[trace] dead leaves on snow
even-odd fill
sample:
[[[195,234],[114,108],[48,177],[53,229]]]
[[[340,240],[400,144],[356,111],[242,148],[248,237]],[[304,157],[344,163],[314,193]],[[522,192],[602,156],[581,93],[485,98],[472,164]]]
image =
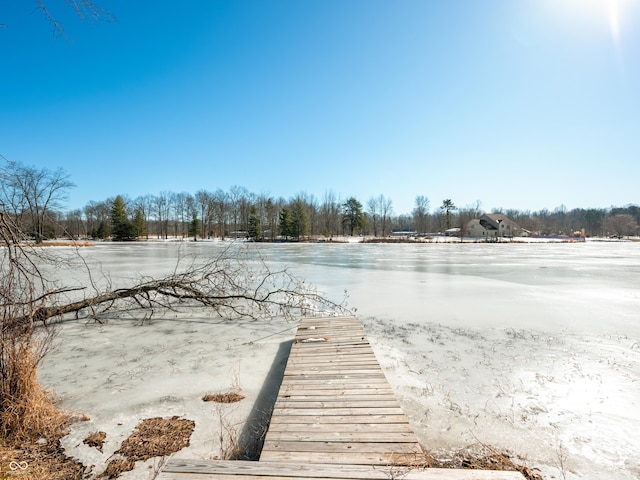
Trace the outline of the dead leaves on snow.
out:
[[[234,403],[239,402],[245,398],[244,396],[236,392],[230,392],[211,394],[207,394],[203,396],[202,401],[206,402],[225,403],[223,404]]]
[[[174,416],[168,419],[157,417],[146,419],[139,423],[133,433],[123,441],[119,449],[114,453],[118,456],[110,461],[105,471],[101,474],[100,478],[114,479],[124,472],[133,470],[136,461],[144,461],[154,457],[164,457],[176,452],[188,446],[190,437],[195,427],[194,421]]]
[[[97,432],[91,433],[88,437],[83,440],[83,443],[89,446],[97,449],[101,452],[103,451],[103,447],[106,437],[106,433],[101,431]]]

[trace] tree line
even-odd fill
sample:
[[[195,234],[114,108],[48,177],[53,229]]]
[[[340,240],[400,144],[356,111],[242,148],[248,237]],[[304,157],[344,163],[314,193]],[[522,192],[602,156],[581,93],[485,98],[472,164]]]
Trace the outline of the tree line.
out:
[[[4,163],[0,171],[0,208],[14,217],[16,223],[36,241],[52,238],[132,240],[142,238],[191,238],[195,240],[215,238],[247,238],[259,241],[291,240],[300,241],[311,238],[362,235],[385,238],[395,232],[406,232],[415,235],[429,235],[456,228],[463,234],[469,221],[485,213],[479,200],[472,206],[459,207],[449,198],[433,209],[426,195],[416,195],[413,211],[399,215],[394,211],[392,199],[382,194],[369,198],[364,204],[352,196],[342,199],[330,189],[321,198],[302,192],[289,199],[251,192],[241,186],[233,186],[227,190],[199,190],[194,193],[165,191],[132,198],[122,195],[88,203],[81,209],[64,210],[64,202],[73,184],[68,174],[62,169],[51,170],[25,166],[3,158]],[[488,213],[502,213],[533,234],[546,235],[572,235],[578,232],[587,236],[620,236],[637,235],[640,221],[640,208],[635,206],[567,210],[563,205],[553,210],[527,211],[511,209],[495,209]]]

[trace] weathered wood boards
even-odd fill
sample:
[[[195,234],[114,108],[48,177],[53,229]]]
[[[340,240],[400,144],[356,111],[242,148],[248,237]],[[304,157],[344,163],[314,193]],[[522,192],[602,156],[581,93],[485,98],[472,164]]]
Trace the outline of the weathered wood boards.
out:
[[[260,462],[234,461],[178,460],[172,459],[158,478],[162,480],[304,480],[391,480],[395,479],[412,480],[524,480],[518,472],[438,469],[426,469],[392,466],[321,464],[306,464],[258,461]]]
[[[412,463],[422,452],[405,415],[391,390],[365,335],[361,322],[353,317],[307,318],[300,323],[291,351],[261,456],[261,461],[281,461],[307,463],[324,463],[382,465],[393,463]]]
[[[524,480],[519,472],[439,469],[422,468],[420,460],[422,451],[407,419],[392,391],[367,340],[361,323],[355,317],[305,318],[300,324],[292,347],[259,462],[190,460],[170,459],[160,475],[159,480],[341,480],[390,480],[400,478],[410,480]]]

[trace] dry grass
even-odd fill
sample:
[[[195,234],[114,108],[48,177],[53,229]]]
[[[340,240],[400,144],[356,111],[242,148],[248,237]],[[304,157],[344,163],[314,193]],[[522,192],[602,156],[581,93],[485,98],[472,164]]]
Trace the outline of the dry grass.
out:
[[[34,443],[18,443],[1,439],[0,444],[0,478],[18,478],[26,480],[81,480],[85,469],[82,465],[65,456],[58,442],[41,445]]]
[[[125,472],[133,470],[135,466],[135,461],[126,457],[119,457],[110,461],[105,470],[100,476],[99,478],[115,479]]]
[[[239,432],[240,424],[230,422],[229,417],[230,413],[223,403],[217,403],[215,406],[215,411],[214,415],[217,417],[218,423],[219,456],[214,458],[228,460],[234,460],[241,459],[245,452],[245,447],[241,446],[239,440],[240,436]]]
[[[426,453],[427,467],[434,468],[469,469],[478,470],[518,471],[528,480],[544,480],[542,476],[533,469],[527,466],[525,459],[515,457],[511,454],[507,452],[501,452],[490,446],[479,442],[454,452],[436,453]]]
[[[5,371],[11,381],[3,395],[3,402],[0,414],[1,433],[3,437],[16,442],[22,441],[27,442],[44,438],[50,441],[55,441],[63,435],[71,418],[69,414],[61,411],[56,407],[53,395],[41,387],[37,380],[37,373],[38,355],[34,353],[33,345],[28,343],[16,343],[10,348],[5,348]]]
[[[189,445],[189,440],[195,426],[195,422],[177,417],[165,419],[158,417],[143,420],[137,425],[135,431],[126,439],[122,443],[119,450],[114,453],[118,456],[109,462],[105,471],[101,474],[100,478],[114,479],[124,472],[133,470],[136,461],[144,461],[154,457],[164,457],[176,452]]]
[[[50,246],[58,247],[62,246],[85,247],[91,247],[95,245],[91,242],[87,241],[62,241],[58,240],[56,241],[46,241],[32,244],[32,246],[39,247],[52,247]]]
[[[89,446],[97,449],[101,452],[103,451],[103,447],[106,436],[106,432],[98,431],[100,432],[93,432],[83,440],[83,443]]]
[[[223,404],[234,403],[239,402],[245,398],[244,396],[236,392],[227,392],[225,393],[207,394],[203,396],[202,400],[206,402],[225,403]]]
[[[5,356],[3,366],[9,382],[4,384],[3,404],[0,413],[1,436],[0,443],[0,478],[10,474],[16,479],[16,472],[20,473],[19,478],[45,480],[82,480],[84,467],[64,455],[59,440],[65,434],[69,422],[82,418],[57,409],[53,395],[41,387],[37,380],[37,355],[31,343],[16,342],[11,345],[5,345],[4,352]]]
[[[401,455],[394,459],[394,463],[383,467],[373,467],[379,470],[383,471],[389,480],[397,480],[405,478],[408,474],[414,471],[419,471],[431,468],[472,470],[514,471],[520,472],[528,480],[544,480],[542,476],[533,469],[527,466],[523,459],[519,458],[514,459],[512,455],[506,452],[502,453],[490,446],[480,442],[455,451],[447,451],[407,454]]]

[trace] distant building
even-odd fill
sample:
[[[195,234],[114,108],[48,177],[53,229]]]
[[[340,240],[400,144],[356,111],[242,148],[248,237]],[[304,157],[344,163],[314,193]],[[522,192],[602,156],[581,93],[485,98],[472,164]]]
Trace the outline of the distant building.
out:
[[[402,229],[404,230],[394,230],[391,232],[391,236],[396,236],[396,237],[400,236],[405,237],[413,237],[417,235],[417,232],[416,232],[412,230],[408,230]]]
[[[467,232],[468,236],[476,238],[520,237],[527,236],[527,232],[506,216],[501,214],[484,214],[478,219],[474,219],[469,222],[467,226]]]

